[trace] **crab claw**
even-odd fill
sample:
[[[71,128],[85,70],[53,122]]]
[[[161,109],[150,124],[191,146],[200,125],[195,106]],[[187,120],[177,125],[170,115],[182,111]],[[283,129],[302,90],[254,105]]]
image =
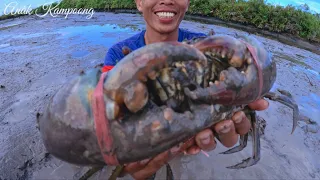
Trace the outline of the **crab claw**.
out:
[[[71,163],[83,165],[84,164],[96,164],[103,165],[103,160],[101,160],[101,154],[94,131],[93,115],[91,103],[93,93],[101,73],[100,69],[96,68],[71,79],[58,90],[50,100],[42,117],[39,117],[39,128],[43,142],[48,152],[58,158]]]
[[[151,101],[150,100],[144,109],[141,112],[130,115],[132,116],[127,116],[122,122],[116,121],[110,121],[110,128],[112,132],[112,137],[114,137],[112,147],[116,150],[118,161],[124,163],[135,162],[144,159],[152,157],[171,148],[180,144],[193,137],[197,133],[206,128],[211,126],[224,118],[230,118],[236,110],[232,107],[228,107],[221,109],[216,109],[213,105],[199,104],[191,104],[191,111],[180,112],[176,112],[172,109],[165,106],[160,107]]]
[[[225,35],[213,35],[215,36],[210,36],[196,43],[194,46],[201,51],[207,56],[209,66],[216,70],[215,75],[216,73],[215,83],[210,83],[209,87],[204,88],[200,87],[192,88],[185,88],[185,92],[191,99],[207,103],[231,104],[236,105],[247,104],[261,97],[268,92],[272,87],[276,77],[276,68],[275,64],[272,60],[270,55],[259,41],[252,37],[246,37],[242,39],[237,39],[233,37]]]
[[[205,66],[206,64],[206,57],[197,49],[189,45],[176,42],[162,42],[160,43],[154,43],[130,53],[115,66],[108,74],[104,82],[104,91],[107,104],[106,103],[107,111],[107,115],[108,119],[115,119],[118,117],[121,107],[126,107],[131,112],[135,113],[142,109],[147,102],[149,97],[148,90],[145,83],[149,80],[155,80],[159,76],[158,71],[169,66],[174,62],[189,61],[191,60],[198,61]]]
[[[48,151],[55,156],[70,163],[91,165],[118,164],[117,159],[109,152],[114,152],[113,146],[117,148],[117,142],[127,149],[118,150],[126,156],[135,145],[134,132],[130,131],[139,126],[146,126],[152,124],[152,121],[157,119],[156,114],[162,113],[158,111],[149,112],[147,116],[141,115],[149,109],[144,107],[148,101],[148,90],[146,86],[146,80],[155,78],[157,70],[168,66],[177,61],[196,60],[201,62],[205,65],[206,61],[206,57],[198,50],[192,46],[179,43],[160,43],[153,44],[129,53],[110,71],[104,73],[98,68],[85,72],[71,80],[58,90],[58,91],[51,99],[43,115],[39,120],[39,126],[43,141]],[[138,140],[146,144],[150,144],[148,135],[144,134],[138,136],[144,140]],[[149,156],[142,151],[147,146],[143,146],[136,150],[141,152],[138,157]],[[125,125],[119,129],[115,128],[116,125]],[[153,129],[157,129],[156,124],[153,124]],[[158,141],[156,139],[156,143],[151,145],[155,146]],[[136,158],[133,153],[131,158]],[[162,151],[161,147],[157,152]],[[153,152],[151,147],[149,151]]]

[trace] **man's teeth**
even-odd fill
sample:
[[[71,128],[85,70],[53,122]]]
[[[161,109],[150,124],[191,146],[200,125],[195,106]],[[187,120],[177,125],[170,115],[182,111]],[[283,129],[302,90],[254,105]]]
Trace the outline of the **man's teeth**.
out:
[[[160,17],[169,17],[170,18],[174,16],[175,14],[171,12],[157,12],[159,13],[155,13]]]

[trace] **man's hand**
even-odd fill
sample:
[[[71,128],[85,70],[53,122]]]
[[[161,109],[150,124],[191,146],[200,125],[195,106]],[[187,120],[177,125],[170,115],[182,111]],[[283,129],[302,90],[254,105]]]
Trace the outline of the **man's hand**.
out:
[[[251,126],[250,122],[242,111],[235,113],[231,120],[225,120],[213,126],[212,128],[203,130],[199,133],[193,138],[186,142],[183,146],[179,147],[175,147],[170,150],[164,152],[151,159],[146,160],[139,162],[131,163],[125,166],[122,176],[128,173],[135,179],[145,179],[151,176],[167,163],[182,152],[193,155],[198,154],[201,150],[206,151],[210,151],[215,149],[216,145],[215,136],[214,138],[213,130],[217,132],[220,140],[223,145],[227,147],[231,147],[235,145],[238,141],[239,135],[243,135],[249,132]],[[249,104],[249,106],[251,109],[259,111],[267,109],[269,105],[267,100],[261,99]]]
[[[171,149],[162,153],[151,159],[147,159],[139,162],[136,162],[125,165],[123,172],[120,176],[125,176],[123,175],[129,174],[135,179],[139,180],[146,179],[150,177],[155,173],[163,166],[172,159],[185,151],[192,146],[195,145],[195,139],[193,138],[185,142],[182,146],[176,147],[174,147]]]
[[[216,142],[214,138],[213,130],[218,133],[221,143],[226,147],[231,147],[235,145],[238,141],[239,135],[243,135],[249,132],[251,124],[247,117],[245,116],[244,112],[240,111],[240,112],[235,113],[231,120],[225,120],[216,124],[210,129],[206,129],[202,131],[195,136],[196,143],[197,144],[187,149],[187,154],[198,154],[201,150],[206,151],[210,151],[216,148]],[[249,104],[248,106],[253,110],[261,111],[267,109],[269,105],[268,101],[264,100],[265,99],[261,99],[256,101]]]

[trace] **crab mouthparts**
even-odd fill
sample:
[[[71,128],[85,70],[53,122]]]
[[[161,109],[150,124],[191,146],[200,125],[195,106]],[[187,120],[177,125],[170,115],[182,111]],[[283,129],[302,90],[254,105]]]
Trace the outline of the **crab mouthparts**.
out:
[[[205,97],[205,95],[201,95],[201,93],[206,94],[211,97],[215,95],[218,100],[220,95],[222,99],[225,98],[222,102],[233,101],[235,95],[226,89],[230,87],[235,88],[241,88],[248,81],[256,75],[256,71],[253,59],[253,57],[247,47],[241,43],[238,49],[226,46],[218,46],[207,48],[201,50],[207,59],[207,64],[201,64],[195,60],[174,62],[170,64],[168,68],[163,69],[153,77],[156,91],[149,92],[155,97],[159,96],[158,100],[156,101],[158,105],[166,105],[178,112],[183,112],[188,110],[181,106],[186,103],[189,96],[192,99],[199,99],[199,97]]]

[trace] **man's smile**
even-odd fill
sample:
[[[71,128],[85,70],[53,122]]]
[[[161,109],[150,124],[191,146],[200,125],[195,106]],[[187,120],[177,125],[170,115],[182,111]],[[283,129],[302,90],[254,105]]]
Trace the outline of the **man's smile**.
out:
[[[175,15],[175,13],[171,12],[157,12],[156,15],[161,18],[173,18]]]
[[[154,13],[154,14],[158,16],[160,22],[165,24],[169,24],[172,23],[177,13],[176,12],[172,10],[168,10],[162,9],[163,10],[159,10]]]

